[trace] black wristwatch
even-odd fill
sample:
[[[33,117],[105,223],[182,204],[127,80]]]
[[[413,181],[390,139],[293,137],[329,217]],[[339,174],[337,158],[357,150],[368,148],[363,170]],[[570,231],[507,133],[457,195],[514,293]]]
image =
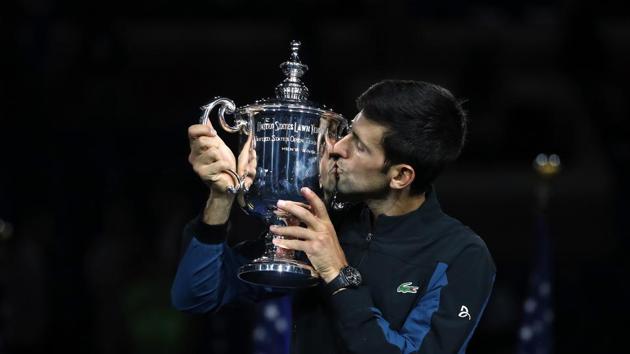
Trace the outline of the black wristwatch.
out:
[[[361,275],[358,270],[350,266],[346,266],[341,268],[339,274],[331,281],[325,285],[328,294],[332,295],[337,291],[343,288],[353,287],[357,287],[361,284],[362,280]]]

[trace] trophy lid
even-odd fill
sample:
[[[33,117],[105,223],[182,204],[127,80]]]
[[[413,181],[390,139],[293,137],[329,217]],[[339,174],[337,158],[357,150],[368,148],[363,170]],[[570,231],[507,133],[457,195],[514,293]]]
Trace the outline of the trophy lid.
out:
[[[302,112],[312,113],[343,119],[343,116],[335,112],[330,108],[308,100],[309,96],[309,90],[300,79],[308,69],[308,66],[302,63],[299,57],[298,52],[301,45],[299,41],[294,40],[290,42],[290,48],[291,52],[288,60],[280,64],[280,66],[286,78],[275,88],[275,97],[266,98],[254,101],[256,103],[237,108],[242,112],[256,113],[264,111],[268,112],[281,111]]]
[[[301,63],[298,53],[301,44],[299,41],[293,40],[290,45],[291,52],[289,60],[280,64],[280,68],[281,68],[286,77],[275,89],[277,99],[281,101],[285,100],[292,101],[305,101],[308,99],[309,91],[307,87],[302,83],[301,78],[308,69],[307,65]]]

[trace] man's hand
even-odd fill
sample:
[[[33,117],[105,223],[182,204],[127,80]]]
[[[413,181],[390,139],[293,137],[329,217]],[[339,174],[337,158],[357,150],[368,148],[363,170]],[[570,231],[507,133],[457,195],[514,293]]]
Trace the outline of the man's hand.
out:
[[[209,125],[197,124],[189,127],[188,132],[190,147],[190,153],[188,159],[194,170],[204,183],[210,187],[211,192],[205,207],[203,217],[203,222],[210,225],[224,224],[227,220],[235,197],[227,191],[227,186],[234,186],[238,183],[233,176],[225,171],[230,169],[236,172],[236,160],[234,155],[210,124]]]
[[[311,263],[322,278],[327,283],[334,279],[339,273],[340,269],[348,264],[343,251],[337,238],[336,232],[329,217],[324,203],[313,191],[307,188],[302,188],[301,192],[310,205],[310,210],[300,205],[301,203],[286,201],[278,201],[278,208],[288,213],[306,225],[306,227],[296,226],[272,226],[271,231],[278,235],[290,237],[295,239],[284,239],[274,238],[274,244],[281,247],[305,252]]]
[[[227,193],[227,186],[234,186],[237,182],[226,170],[236,171],[236,160],[234,155],[219,136],[210,123],[208,125],[200,124],[193,125],[189,127],[188,132],[190,147],[190,152],[188,160],[197,174],[211,189],[214,193],[223,194]]]

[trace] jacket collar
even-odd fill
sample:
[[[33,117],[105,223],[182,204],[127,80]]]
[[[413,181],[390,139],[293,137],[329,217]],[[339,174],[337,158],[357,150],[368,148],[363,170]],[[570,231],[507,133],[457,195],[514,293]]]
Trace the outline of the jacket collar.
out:
[[[443,214],[433,185],[431,185],[429,189],[425,193],[425,201],[420,207],[408,213],[395,216],[380,215],[375,221],[374,226],[371,231],[371,232],[380,234],[389,232],[398,227],[408,224],[409,222],[413,222],[415,227],[423,229],[430,226],[431,223]],[[370,225],[370,214],[371,212],[365,204],[361,214],[361,219],[369,225]]]

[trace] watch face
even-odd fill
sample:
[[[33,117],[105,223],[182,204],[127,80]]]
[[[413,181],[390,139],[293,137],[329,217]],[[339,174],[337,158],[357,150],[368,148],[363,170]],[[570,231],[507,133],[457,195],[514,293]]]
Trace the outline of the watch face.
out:
[[[359,271],[352,267],[349,266],[344,268],[343,267],[342,271],[350,286],[358,286],[361,284],[362,280],[361,273],[360,275]]]

